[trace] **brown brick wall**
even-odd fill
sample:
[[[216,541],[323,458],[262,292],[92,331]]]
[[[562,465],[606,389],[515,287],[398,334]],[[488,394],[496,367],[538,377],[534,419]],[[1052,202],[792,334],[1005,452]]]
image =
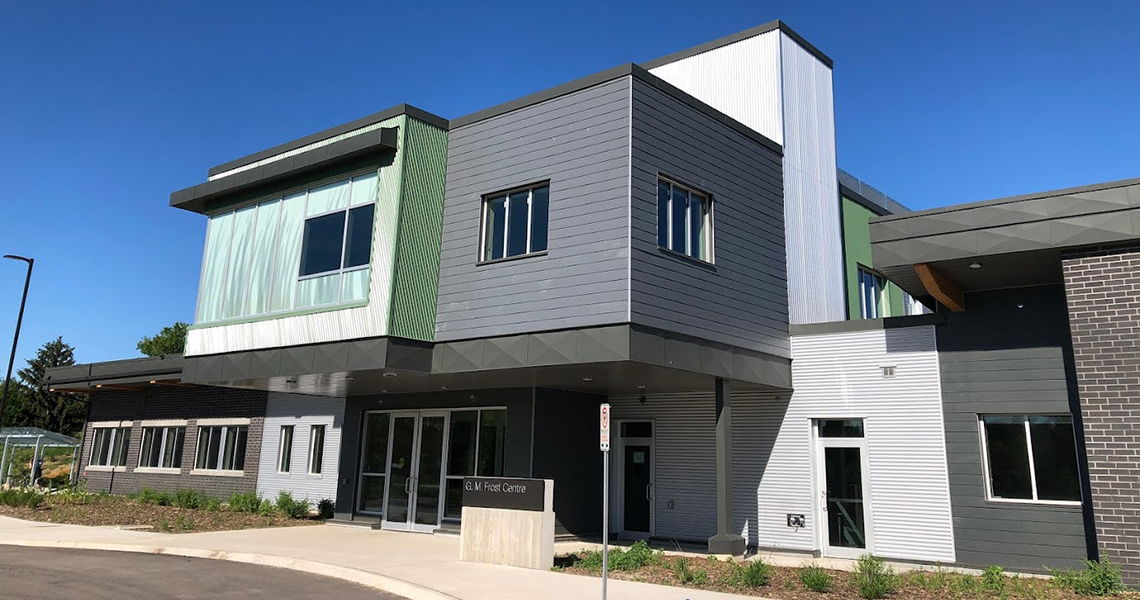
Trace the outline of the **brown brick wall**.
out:
[[[1067,255],[1062,260],[1080,398],[1083,415],[1097,539],[1101,557],[1123,567],[1126,581],[1132,585],[1140,585],[1140,243],[1125,247],[1097,248]]]
[[[86,428],[81,463],[81,478],[85,480],[89,490],[122,493],[135,492],[144,487],[168,491],[190,488],[223,499],[228,498],[232,493],[256,491],[258,468],[266,403],[267,392],[222,388],[156,387],[151,390],[137,392],[111,391],[92,394],[90,414]],[[209,418],[249,418],[245,463],[242,476],[192,475],[197,445],[197,420]],[[141,420],[187,420],[180,475],[137,472],[142,435]],[[87,468],[91,453],[92,431],[91,423],[104,421],[132,421],[126,469],[120,472],[95,471]]]

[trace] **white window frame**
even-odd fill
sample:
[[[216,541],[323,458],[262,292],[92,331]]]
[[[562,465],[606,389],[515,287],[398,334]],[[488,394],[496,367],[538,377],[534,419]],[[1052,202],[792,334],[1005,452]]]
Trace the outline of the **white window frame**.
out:
[[[309,440],[308,475],[315,476],[322,476],[323,472],[324,458],[324,451],[327,439],[327,428],[325,424],[311,424],[309,431]],[[316,448],[316,431],[321,430],[320,448]],[[314,465],[319,455],[320,461],[320,470],[313,471]]]
[[[547,187],[548,200],[547,229],[547,244],[549,248],[549,192],[550,182],[546,181],[483,195],[481,205],[480,230],[478,251],[480,263],[488,263],[544,254],[548,249],[532,250],[533,204],[534,190]],[[522,254],[508,255],[510,223],[510,195],[526,190],[528,194],[527,199],[527,216],[526,249]],[[487,255],[487,249],[485,245],[488,233],[489,206],[490,200],[504,197],[503,242],[503,257],[491,258]]]
[[[190,474],[198,475],[239,476],[244,475],[244,461],[241,469],[225,469],[220,467],[224,461],[224,448],[232,430],[235,436],[240,428],[246,428],[246,447],[243,453],[243,459],[247,459],[249,431],[249,419],[238,421],[221,421],[204,419],[197,422],[198,434],[195,448],[194,467]],[[205,438],[207,442],[209,438],[207,431],[214,428],[222,429],[222,435],[219,439],[219,450],[215,466],[198,466],[198,454]],[[235,442],[235,467],[236,463],[236,440]],[[208,460],[208,448],[206,459]]]
[[[139,472],[181,474],[181,461],[177,467],[170,464],[173,460],[173,455],[167,457],[166,448],[167,436],[174,430],[183,429],[183,448],[182,459],[185,459],[185,438],[186,422],[169,423],[165,422],[142,422],[141,427],[141,433],[138,457],[138,463],[135,470]],[[160,450],[158,466],[152,467],[143,464],[144,447],[146,440],[146,434],[148,430],[161,432],[159,444]]]
[[[1072,423],[1072,415],[1064,413],[1042,413],[1008,414],[977,414],[982,455],[983,477],[986,499],[991,502],[1021,504],[1065,506],[1082,506],[1082,500],[1043,500],[1038,498],[1035,463],[1029,422],[1031,417],[1069,417],[1073,426],[1074,436],[1076,432],[1075,423]],[[989,451],[985,421],[986,417],[1015,418],[1021,418],[1023,422],[1029,466],[1031,488],[1033,499],[1027,499],[995,497],[992,490],[992,484]],[[1078,460],[1078,484],[1080,480],[1080,466]],[[1079,484],[1078,489],[1083,498],[1083,490]],[[1073,447],[1076,448],[1076,440]]]
[[[279,431],[277,463],[277,473],[282,474],[289,474],[291,471],[292,455],[292,448],[295,438],[295,425],[281,425]],[[286,443],[286,429],[289,433],[288,438],[288,443]]]
[[[666,213],[667,221],[664,225],[666,229],[666,246],[661,247],[668,251],[681,254],[689,258],[714,265],[714,204],[711,194],[702,191],[659,174],[655,194],[659,193],[661,182],[670,186]],[[684,190],[688,196],[687,206],[685,212],[686,216],[685,233],[685,250],[673,250],[673,194],[671,189],[675,187]],[[691,251],[693,244],[700,241],[692,239],[693,196],[699,197],[702,205],[707,206],[704,216],[704,228],[706,232],[706,241],[704,251],[705,256],[692,256]],[[660,240],[660,229],[662,225],[659,221],[657,239]]]
[[[127,421],[121,422],[104,422],[92,424],[92,442],[88,457],[87,470],[96,471],[123,472],[127,471],[129,449],[132,427],[132,423]],[[123,464],[119,465],[113,464],[94,464],[95,457],[97,434],[100,430],[110,432],[111,438],[108,449],[107,460],[113,461],[116,454],[115,449],[117,443],[121,442],[126,445],[123,451]]]
[[[885,278],[872,270],[860,265],[857,270],[858,278],[861,318],[866,319],[886,318],[886,305],[887,283]],[[877,289],[875,306],[869,308],[865,302],[868,295],[865,289],[867,282],[865,277],[870,279]]]

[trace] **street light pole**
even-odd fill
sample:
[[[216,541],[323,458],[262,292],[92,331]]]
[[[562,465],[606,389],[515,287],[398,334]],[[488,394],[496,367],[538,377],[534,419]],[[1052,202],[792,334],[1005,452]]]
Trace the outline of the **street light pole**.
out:
[[[4,417],[12,373],[19,337],[34,261],[34,259],[24,257],[16,255],[4,255],[3,258],[7,259],[24,261],[27,265],[27,272],[17,321],[12,349],[3,388],[2,394],[0,394],[0,427],[3,426]]]

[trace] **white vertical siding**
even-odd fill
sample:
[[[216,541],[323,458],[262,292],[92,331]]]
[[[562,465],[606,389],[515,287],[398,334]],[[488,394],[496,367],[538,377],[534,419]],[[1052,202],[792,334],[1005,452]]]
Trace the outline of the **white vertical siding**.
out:
[[[840,211],[837,174],[832,78],[831,69],[787,35],[781,32],[780,52],[783,101],[785,219],[788,272],[790,323],[797,324],[839,321],[846,318]]]
[[[336,499],[341,433],[345,403],[343,398],[330,398],[271,392],[268,396],[260,457],[257,490],[263,497],[274,499],[280,491],[289,491],[296,499],[306,498],[314,504],[322,499]],[[320,475],[308,475],[311,425],[326,425],[322,470]],[[285,425],[294,425],[291,466],[290,473],[278,473],[279,448],[281,429]]]
[[[816,514],[812,509],[812,481],[805,467],[812,459],[810,421],[818,417],[864,418],[870,473],[864,474],[870,486],[870,507],[875,554],[890,558],[952,562],[955,558],[938,360],[933,326],[798,336],[792,338],[794,392],[765,476],[760,485],[762,546],[767,531],[773,532],[771,545],[803,547],[805,537],[815,539]],[[792,533],[784,524],[785,512],[803,512],[808,515],[807,530]],[[779,509],[765,515],[763,504],[775,497],[785,497],[796,506],[796,511]],[[786,466],[800,465],[800,472],[774,476],[772,466]],[[881,366],[896,366],[896,375],[890,379],[883,377]]]
[[[652,73],[778,143],[783,143],[783,137],[779,60],[779,31],[775,30],[651,69]]]

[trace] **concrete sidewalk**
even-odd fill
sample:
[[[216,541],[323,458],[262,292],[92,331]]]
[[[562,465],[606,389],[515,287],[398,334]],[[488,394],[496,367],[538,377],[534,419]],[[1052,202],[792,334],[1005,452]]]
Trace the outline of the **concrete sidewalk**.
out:
[[[331,525],[185,534],[168,534],[33,522],[0,517],[0,544],[12,545],[83,548],[171,554],[228,560],[288,568],[349,580],[416,600],[583,600],[600,597],[600,579],[550,572],[458,561],[458,537],[376,531]],[[609,599],[620,600],[758,600],[750,597],[633,582],[610,580]]]

